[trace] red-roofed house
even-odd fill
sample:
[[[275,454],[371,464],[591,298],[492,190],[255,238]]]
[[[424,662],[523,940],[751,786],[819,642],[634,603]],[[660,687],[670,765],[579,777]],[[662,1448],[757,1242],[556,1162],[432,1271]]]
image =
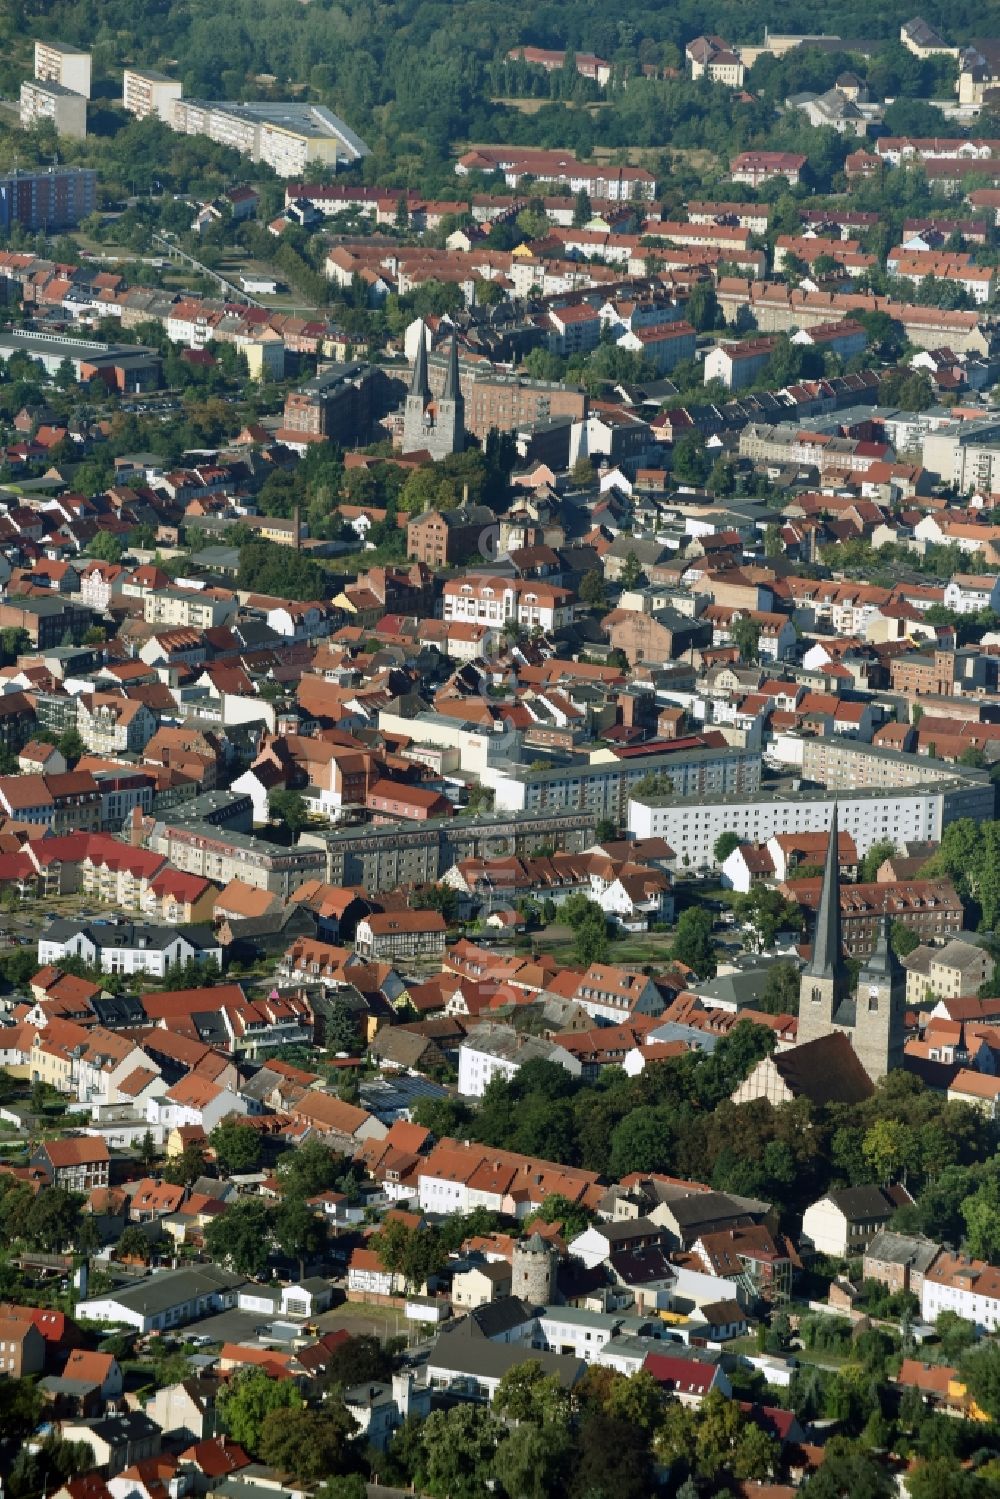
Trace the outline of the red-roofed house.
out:
[[[88,1192],[97,1187],[106,1187],[109,1183],[110,1159],[107,1144],[101,1139],[76,1136],[58,1140],[49,1140],[38,1145],[32,1153],[31,1164],[42,1168],[47,1172],[51,1185],[73,1191]]]
[[[142,897],[141,906],[144,913],[172,925],[180,924],[211,923],[220,887],[204,877],[165,866],[152,879]]]
[[[124,1383],[123,1371],[112,1354],[78,1349],[70,1352],[61,1377],[97,1386],[104,1400],[116,1398],[123,1393]]]
[[[666,1390],[684,1406],[698,1407],[707,1394],[716,1390],[728,1398],[733,1390],[720,1365],[690,1357],[651,1353],[646,1356],[642,1367]]]

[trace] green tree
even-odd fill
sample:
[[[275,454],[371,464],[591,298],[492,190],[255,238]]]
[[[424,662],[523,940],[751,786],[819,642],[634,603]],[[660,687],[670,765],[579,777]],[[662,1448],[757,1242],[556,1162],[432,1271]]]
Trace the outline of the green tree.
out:
[[[626,1423],[599,1412],[587,1413],[581,1424],[575,1451],[576,1462],[573,1492],[579,1499],[598,1494],[615,1499],[646,1499],[654,1490],[652,1467],[648,1446],[637,1439],[635,1430]]]
[[[27,1438],[37,1427],[41,1409],[41,1396],[33,1380],[29,1378],[18,1378],[8,1376],[0,1381],[0,1429],[9,1440],[16,1442]]]
[[[357,1052],[360,1045],[360,1036],[355,1015],[345,1000],[334,998],[330,1002],[324,1016],[324,1038],[327,1048],[334,1053],[345,1053],[349,1055]]]
[[[264,1416],[260,1430],[259,1448],[261,1459],[283,1473],[291,1473],[303,1485],[312,1485],[345,1471],[354,1461],[357,1423],[341,1401],[327,1397],[320,1409],[313,1410],[301,1406],[271,1410]]]
[[[45,1490],[48,1484],[64,1483],[93,1468],[93,1450],[88,1442],[72,1442],[50,1432],[35,1450],[22,1449],[10,1470],[9,1487],[13,1499],[25,1499]]]
[[[283,1188],[283,1195],[299,1195],[307,1198],[336,1187],[348,1164],[343,1157],[339,1156],[319,1140],[308,1140],[286,1155],[281,1161],[278,1172]]]
[[[729,1463],[743,1424],[738,1404],[714,1391],[706,1396],[699,1410],[695,1433],[696,1466],[699,1472],[714,1480]]]
[[[716,970],[715,948],[712,939],[713,921],[709,912],[700,907],[690,907],[682,912],[678,920],[672,948],[672,957],[692,969],[701,979],[713,977]]]
[[[557,1376],[545,1375],[538,1361],[530,1358],[524,1362],[513,1366],[502,1376],[497,1388],[492,1408],[496,1414],[518,1424],[527,1422],[538,1425],[564,1424],[568,1421],[570,1408],[568,1398]]]
[[[902,959],[909,955],[920,943],[920,939],[913,929],[898,919],[894,919],[891,924],[890,931],[890,943],[897,957]]]
[[[781,556],[784,550],[781,528],[775,523],[770,523],[765,527],[764,540],[764,550],[766,558],[771,559]]]
[[[585,1231],[593,1220],[593,1215],[585,1206],[572,1202],[564,1195],[556,1193],[548,1196],[544,1199],[538,1211],[538,1217],[547,1224],[558,1223],[562,1225],[563,1235],[567,1240]]]
[[[78,731],[74,728],[69,728],[59,737],[58,748],[71,767],[87,752],[86,746]]]
[[[714,464],[708,478],[707,487],[716,497],[726,498],[735,494],[737,487],[737,475],[735,467],[731,459],[727,457],[720,457]]]
[[[897,1493],[895,1485],[881,1464],[842,1437],[834,1437],[827,1443],[825,1459],[820,1469],[809,1478],[802,1491],[810,1499],[890,1499]]]
[[[418,1291],[429,1278],[439,1273],[444,1265],[446,1257],[437,1230],[412,1228],[398,1219],[390,1219],[383,1226],[375,1241],[383,1266],[392,1273],[402,1275],[410,1291]]]
[[[765,1013],[776,1015],[786,1014],[797,1015],[799,1007],[800,985],[800,975],[798,966],[793,960],[780,960],[769,965],[764,988],[756,1007]]]
[[[895,844],[890,840],[879,840],[871,845],[861,860],[858,869],[858,879],[862,882],[874,882],[879,868],[885,860],[893,857],[897,852]]]
[[[332,1349],[326,1367],[326,1379],[327,1389],[335,1393],[359,1384],[381,1382],[389,1379],[393,1371],[393,1359],[389,1350],[378,1338],[368,1334],[350,1337]]]
[[[672,778],[664,772],[649,772],[637,780],[631,788],[631,796],[636,797],[656,797],[673,795],[674,785]]]
[[[157,1153],[155,1144],[151,1130],[147,1129],[144,1133],[139,1148],[139,1156],[141,1164],[148,1172],[156,1159]]]
[[[34,1198],[28,1209],[23,1226],[23,1237],[29,1248],[51,1253],[63,1251],[74,1246],[79,1236],[81,1224],[81,1211],[84,1199],[81,1195],[58,1187],[49,1187]]]
[[[646,1370],[639,1370],[630,1376],[620,1376],[610,1382],[603,1408],[609,1416],[628,1424],[641,1433],[648,1439],[659,1425],[666,1402],[662,1386]]]
[[[255,541],[244,543],[240,548],[240,564],[237,583],[240,588],[297,601],[323,600],[328,594],[327,575],[319,563],[291,548]]]
[[[585,188],[581,188],[577,193],[574,200],[573,223],[574,227],[582,227],[588,223],[592,216],[592,207],[590,198]]]
[[[282,1252],[289,1257],[298,1261],[300,1277],[305,1275],[305,1262],[321,1253],[327,1240],[326,1224],[301,1196],[286,1194],[273,1214],[273,1229],[276,1240]]]
[[[756,664],[760,656],[761,627],[759,622],[747,616],[737,616],[731,621],[730,634],[734,645],[738,648],[741,660],[747,664]]]
[[[733,906],[735,914],[745,927],[747,944],[753,951],[762,952],[772,948],[778,932],[782,930],[801,930],[803,922],[802,912],[797,902],[785,899],[778,890],[764,885],[754,885],[748,893],[737,896]]]
[[[689,294],[685,311],[687,320],[698,332],[708,332],[717,326],[719,314],[719,306],[714,284],[711,280],[696,282]]]
[[[196,1142],[186,1146],[182,1152],[165,1163],[163,1169],[163,1176],[166,1181],[176,1185],[190,1186],[200,1176],[205,1173],[206,1161],[204,1148],[200,1143]]]
[[[115,1256],[119,1259],[138,1259],[148,1263],[150,1256],[150,1242],[137,1224],[130,1224],[125,1227],[115,1246]]]
[[[624,589],[630,589],[636,586],[643,575],[641,566],[634,551],[630,550],[627,555],[620,574],[620,581]]]
[[[265,1422],[273,1413],[280,1413],[284,1419],[302,1408],[302,1398],[293,1382],[273,1380],[264,1370],[252,1369],[237,1372],[218,1394],[218,1407],[226,1434],[253,1456],[261,1455],[261,1440]]]
[[[308,822],[308,808],[305,800],[299,792],[286,789],[276,789],[268,793],[268,808],[270,816],[286,826],[294,839]]]
[[[705,482],[711,467],[710,461],[706,452],[704,435],[698,431],[693,431],[684,434],[673,446],[672,476],[679,483],[691,486],[700,486]]]
[[[565,1425],[555,1424],[540,1426],[525,1424],[510,1432],[497,1446],[494,1461],[494,1469],[506,1495],[511,1499],[559,1499],[568,1492],[572,1468],[573,1447],[571,1434]]]
[[[976,1258],[994,1260],[1000,1252],[1000,1186],[995,1177],[982,1182],[976,1192],[962,1203],[961,1213],[965,1223],[965,1243],[969,1253]]]
[[[734,850],[740,846],[740,836],[730,830],[719,835],[713,846],[713,857],[717,865],[722,865]]]
[[[240,1173],[252,1171],[257,1167],[261,1157],[261,1136],[250,1124],[241,1122],[239,1116],[232,1115],[219,1123],[209,1136],[209,1143],[220,1166],[228,1173]]]
[[[488,1491],[502,1429],[491,1415],[472,1405],[459,1405],[447,1411],[432,1411],[424,1423],[422,1433],[423,1462],[420,1478],[423,1488],[437,1499],[480,1499]]]
[[[20,627],[5,627],[0,632],[0,648],[6,663],[15,663],[21,655],[30,649],[31,641],[28,631]]]
[[[88,545],[87,550],[90,556],[109,563],[119,563],[124,552],[124,546],[119,536],[107,530],[100,530],[93,537]]]
[[[609,1167],[615,1177],[619,1178],[634,1171],[662,1171],[669,1160],[670,1139],[664,1110],[652,1107],[635,1107],[612,1129],[610,1146]]]
[[[603,576],[597,569],[592,569],[585,574],[580,583],[579,594],[580,600],[590,608],[597,610],[604,610],[607,606],[607,601]]]
[[[966,1470],[957,1456],[942,1456],[925,1459],[906,1476],[906,1483],[909,1499],[985,1499],[995,1486],[996,1478],[990,1480],[983,1476]]]
[[[606,917],[598,908],[599,914],[588,918],[577,927],[574,936],[573,949],[575,957],[579,963],[589,968],[593,963],[606,963],[610,955],[610,944]]]
[[[607,919],[601,907],[594,901],[580,892],[565,899],[561,907],[562,920],[576,933],[575,944],[579,952],[596,945],[607,948]],[[595,958],[585,959],[581,957],[581,961],[603,961]]]
[[[960,1375],[969,1393],[982,1410],[995,1422],[1000,1421],[1000,1345],[989,1339],[963,1355],[960,1365]]]
[[[247,1197],[227,1207],[226,1211],[212,1219],[205,1231],[205,1245],[211,1258],[232,1267],[237,1272],[252,1278],[259,1278],[267,1268],[272,1223],[270,1210],[262,1198]]]
[[[879,1182],[889,1184],[905,1175],[907,1163],[914,1159],[916,1143],[909,1127],[899,1119],[882,1118],[875,1121],[865,1133],[862,1143],[862,1152]]]

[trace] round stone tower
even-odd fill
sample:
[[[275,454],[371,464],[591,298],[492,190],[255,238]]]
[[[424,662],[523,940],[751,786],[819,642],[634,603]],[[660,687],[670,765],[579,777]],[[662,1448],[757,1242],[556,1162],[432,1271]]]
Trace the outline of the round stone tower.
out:
[[[512,1294],[532,1306],[549,1305],[554,1300],[557,1254],[556,1250],[536,1231],[526,1240],[515,1245],[512,1260]]]

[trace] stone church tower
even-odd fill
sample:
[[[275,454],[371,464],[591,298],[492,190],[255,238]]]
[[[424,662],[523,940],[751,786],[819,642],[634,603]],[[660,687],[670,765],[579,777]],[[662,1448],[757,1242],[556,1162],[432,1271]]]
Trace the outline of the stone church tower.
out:
[[[415,361],[404,409],[403,454],[428,451],[436,462],[451,454],[463,451],[465,442],[464,399],[460,390],[457,339],[453,333],[449,351],[449,361],[444,388],[440,397],[435,400],[431,393],[428,376],[425,326],[421,322]]]
[[[889,1071],[902,1066],[905,1030],[906,972],[891,946],[891,925],[889,915],[884,913],[876,943],[859,974],[856,1003],[857,1009],[854,1044],[857,1055],[871,1078],[876,1081]]]
[[[884,915],[876,944],[861,970],[855,992],[851,992],[841,946],[840,893],[837,807],[834,803],[811,959],[801,977],[797,1044],[801,1045],[839,1030],[847,1035],[860,1061],[874,1082],[902,1064],[905,1021],[905,973],[891,947],[888,915]]]

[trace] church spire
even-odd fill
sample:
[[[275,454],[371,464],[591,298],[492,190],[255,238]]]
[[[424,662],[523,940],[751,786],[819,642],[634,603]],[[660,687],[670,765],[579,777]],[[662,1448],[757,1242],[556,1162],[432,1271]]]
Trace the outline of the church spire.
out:
[[[812,977],[835,978],[839,973],[841,962],[841,939],[838,818],[837,805],[834,801],[832,813],[822,887],[814,934],[812,957],[807,971]]]
[[[446,401],[455,401],[459,394],[459,376],[457,334],[453,333],[450,344],[448,368],[442,398]]]
[[[425,407],[430,399],[430,392],[428,376],[426,340],[426,327],[422,319],[419,324],[419,338],[409,391],[410,396],[420,396]]]
[[[859,973],[859,986],[869,981],[888,983],[906,973],[891,942],[891,918],[886,908],[880,920],[876,940]]]

